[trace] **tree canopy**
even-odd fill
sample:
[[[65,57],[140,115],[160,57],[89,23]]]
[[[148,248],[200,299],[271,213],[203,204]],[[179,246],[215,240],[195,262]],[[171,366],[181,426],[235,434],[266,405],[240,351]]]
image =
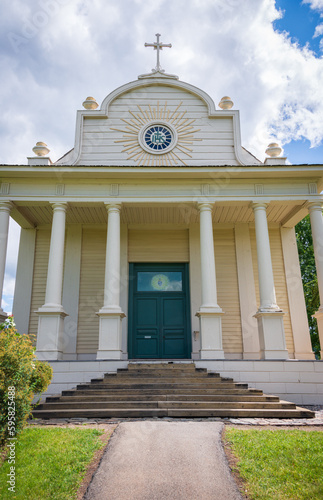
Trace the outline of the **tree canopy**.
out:
[[[296,237],[297,241],[300,264],[302,278],[309,325],[313,350],[317,358],[319,358],[320,346],[317,324],[317,320],[311,316],[318,310],[320,303],[320,299],[319,295],[316,271],[312,237],[309,215],[296,225]]]

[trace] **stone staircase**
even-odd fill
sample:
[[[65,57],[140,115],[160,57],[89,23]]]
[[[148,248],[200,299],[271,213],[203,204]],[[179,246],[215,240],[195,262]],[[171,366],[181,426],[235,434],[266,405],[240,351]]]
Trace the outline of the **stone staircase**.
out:
[[[33,417],[46,419],[57,418],[119,418],[170,417],[185,418],[222,417],[245,418],[312,418],[316,415],[309,410],[298,407],[293,403],[282,401],[277,396],[265,395],[259,389],[249,389],[247,384],[235,383],[232,379],[220,377],[218,373],[211,373],[203,368],[196,368],[194,363],[181,363],[167,362],[165,363],[129,363],[128,369],[119,369],[117,373],[104,375],[104,379],[92,379],[90,383],[78,385],[75,390],[64,390],[61,396],[48,396],[46,402],[37,406],[33,412]]]

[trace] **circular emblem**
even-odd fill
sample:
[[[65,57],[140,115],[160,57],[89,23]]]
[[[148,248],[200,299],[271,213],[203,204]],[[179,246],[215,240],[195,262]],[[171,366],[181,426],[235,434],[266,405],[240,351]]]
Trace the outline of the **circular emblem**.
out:
[[[155,291],[162,291],[166,289],[168,287],[169,283],[169,279],[166,275],[162,274],[158,274],[154,276],[151,281],[151,285]]]
[[[147,151],[154,154],[163,154],[168,152],[175,147],[177,140],[177,134],[174,128],[168,124],[159,122],[151,123],[142,128],[139,134],[139,141],[142,147]]]

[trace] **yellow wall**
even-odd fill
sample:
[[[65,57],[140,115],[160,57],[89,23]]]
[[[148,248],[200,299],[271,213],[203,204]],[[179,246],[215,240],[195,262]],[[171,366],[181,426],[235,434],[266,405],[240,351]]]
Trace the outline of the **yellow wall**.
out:
[[[189,262],[189,234],[188,230],[151,230],[147,229],[141,230],[134,230],[130,229],[128,235],[128,254],[129,262]]]
[[[218,303],[225,313],[222,318],[223,346],[225,353],[241,354],[243,349],[242,344],[242,339],[241,322],[239,300],[238,279],[236,261],[235,244],[234,229],[215,229],[214,234],[215,261],[218,298]]]
[[[33,287],[31,299],[31,310],[29,324],[29,334],[37,335],[38,325],[38,315],[34,312],[43,305],[45,301],[47,274],[50,240],[50,235],[51,233],[50,228],[46,229],[37,229],[36,237],[33,282]]]
[[[105,268],[106,232],[106,228],[97,228],[89,226],[84,226],[82,236],[81,267],[78,323],[77,349],[77,353],[96,353],[98,348],[99,324],[99,318],[96,314],[103,305],[104,279]]]

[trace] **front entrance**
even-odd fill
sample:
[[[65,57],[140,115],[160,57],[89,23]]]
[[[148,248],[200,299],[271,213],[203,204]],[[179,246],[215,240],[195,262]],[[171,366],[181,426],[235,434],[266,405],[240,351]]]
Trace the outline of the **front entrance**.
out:
[[[191,357],[191,342],[188,264],[130,264],[129,277],[129,337],[128,342],[130,359],[187,359]]]

